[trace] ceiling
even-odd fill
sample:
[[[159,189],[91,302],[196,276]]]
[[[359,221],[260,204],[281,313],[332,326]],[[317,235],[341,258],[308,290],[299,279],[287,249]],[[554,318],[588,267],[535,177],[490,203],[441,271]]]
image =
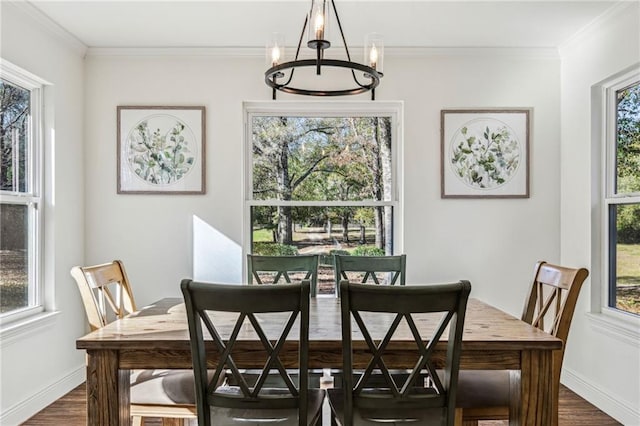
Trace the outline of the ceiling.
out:
[[[212,47],[236,48],[240,47],[263,48],[273,32],[284,33],[287,46],[296,46],[310,0],[273,1],[269,0],[149,1],[117,1],[81,0],[72,1],[30,0],[30,4],[89,48]],[[543,48],[558,47],[619,2],[613,1],[463,1],[335,0],[347,41],[350,46],[362,46],[365,33],[376,32],[382,34],[386,47],[532,47]],[[331,33],[339,35],[334,22]]]

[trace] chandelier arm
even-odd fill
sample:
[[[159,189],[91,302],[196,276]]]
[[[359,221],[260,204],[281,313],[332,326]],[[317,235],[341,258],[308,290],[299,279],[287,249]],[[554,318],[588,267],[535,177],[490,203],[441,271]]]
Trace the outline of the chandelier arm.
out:
[[[373,90],[379,85],[382,74],[378,72],[374,69],[365,65],[348,61],[329,59],[321,59],[321,65],[326,66],[342,68],[349,68],[352,72],[356,70],[371,76],[371,84],[364,85],[358,82],[358,87],[350,89],[332,90],[315,90],[292,87],[287,84],[279,84],[271,77],[275,74],[287,69],[293,69],[297,67],[314,67],[318,64],[315,59],[304,59],[306,60],[290,61],[273,67],[265,72],[265,83],[274,89],[288,93],[303,95],[318,96],[334,96],[353,95],[363,93],[370,90]]]
[[[306,15],[305,19],[300,36],[294,60],[298,61],[298,58],[303,40],[305,31],[307,27],[309,17],[307,16]]]
[[[297,47],[296,54],[294,60],[295,62],[296,60],[297,62],[300,51],[304,36],[305,31],[308,24],[308,16],[306,16],[305,19],[300,35],[299,41]],[[284,83],[283,82],[282,86],[288,86],[292,80],[295,70],[295,68],[291,68],[291,72],[290,72],[288,80]],[[273,99],[275,99],[275,92],[273,95]],[[274,84],[278,84],[275,81],[275,77],[274,80]],[[272,88],[276,89],[276,87]]]
[[[351,62],[350,52],[349,52],[345,37],[343,31],[342,27],[338,14],[335,4],[334,0],[331,0],[331,4],[332,4],[337,23],[343,43],[347,57],[348,61]]]

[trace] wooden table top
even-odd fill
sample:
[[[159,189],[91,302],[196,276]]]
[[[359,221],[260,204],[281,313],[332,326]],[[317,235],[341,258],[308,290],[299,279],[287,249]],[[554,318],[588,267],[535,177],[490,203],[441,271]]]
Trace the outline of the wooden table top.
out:
[[[95,350],[100,349],[123,350],[139,350],[158,349],[189,350],[189,336],[183,300],[179,298],[165,298],[121,320],[117,321],[76,340],[77,349]],[[468,303],[463,340],[463,351],[486,350],[503,351],[518,350],[553,350],[562,348],[562,341],[521,321],[514,317],[477,299],[470,299]],[[316,348],[341,346],[340,299],[319,297],[312,299],[310,314],[310,349]],[[394,345],[400,348],[406,343],[415,350],[415,343],[407,327],[400,327],[394,336]],[[437,318],[426,315],[417,322],[419,328],[426,331],[422,336],[428,336],[428,330],[433,328]],[[249,326],[241,332],[238,341],[254,342],[257,338]],[[380,329],[385,331],[391,320],[389,316],[377,315],[376,319],[380,324]],[[222,328],[229,330],[233,323],[235,316],[224,317],[229,326]],[[358,336],[354,336],[354,347],[357,347]],[[372,338],[377,339],[376,332],[372,330]],[[442,340],[446,342],[446,332]]]

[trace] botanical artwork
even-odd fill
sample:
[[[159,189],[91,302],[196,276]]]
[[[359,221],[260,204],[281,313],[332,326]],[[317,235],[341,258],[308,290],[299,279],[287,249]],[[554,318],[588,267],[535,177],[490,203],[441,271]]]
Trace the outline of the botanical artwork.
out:
[[[502,198],[528,198],[528,168],[529,109],[516,110],[442,110],[442,198],[460,198],[464,197],[475,198],[485,197]]]
[[[513,130],[505,123],[492,119],[474,119],[462,126],[453,138],[451,146],[452,150],[450,164],[456,175],[462,182],[472,188],[495,188],[505,184],[513,177],[520,164],[520,145]]]
[[[165,115],[155,115],[145,118],[131,131],[126,140],[127,148],[127,163],[137,176],[152,185],[169,185],[183,179],[193,167],[197,150],[195,143],[195,137],[191,129],[176,117]]]
[[[204,107],[118,107],[118,155],[118,193],[204,193]]]

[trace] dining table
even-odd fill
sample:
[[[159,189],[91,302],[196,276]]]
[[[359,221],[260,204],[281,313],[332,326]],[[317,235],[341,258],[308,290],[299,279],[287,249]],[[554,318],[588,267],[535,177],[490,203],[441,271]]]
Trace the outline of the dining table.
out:
[[[164,298],[124,318],[115,321],[76,340],[76,348],[86,352],[87,425],[130,425],[129,400],[130,371],[136,369],[192,369],[190,341],[184,301],[180,298]],[[471,298],[468,302],[465,321],[460,362],[460,369],[510,370],[510,388],[512,393],[509,425],[546,426],[557,424],[558,407],[552,389],[552,353],[562,348],[562,341],[481,300]],[[309,368],[318,369],[326,368],[340,369],[343,364],[340,299],[333,297],[316,297],[311,300],[309,323]],[[386,351],[385,362],[389,368],[412,368],[418,356],[414,337],[408,327],[401,327],[395,333]],[[233,357],[237,365],[246,368],[263,368],[263,346],[255,333],[248,327],[240,333]],[[355,368],[364,368],[369,358],[364,338],[353,335],[353,360]],[[296,368],[298,343],[294,338],[287,341],[281,355],[286,368]],[[379,336],[375,326],[371,331],[373,339],[381,338],[391,320],[380,316]],[[447,336],[446,332],[436,348],[435,359],[444,362]],[[427,335],[437,322],[436,318],[417,322],[419,329]],[[228,329],[232,329],[235,319],[228,313],[217,313],[216,321],[228,321]],[[208,351],[208,365],[216,366],[216,350]]]

